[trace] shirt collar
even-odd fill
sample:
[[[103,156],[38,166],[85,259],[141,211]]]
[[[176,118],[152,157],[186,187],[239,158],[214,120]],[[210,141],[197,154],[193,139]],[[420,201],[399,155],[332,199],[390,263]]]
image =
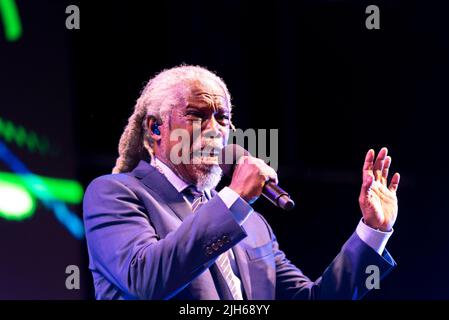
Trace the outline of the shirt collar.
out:
[[[151,161],[151,165],[152,165],[160,170],[161,172],[167,179],[175,188],[178,192],[182,193],[189,185],[188,183],[183,180],[177,175],[165,164],[157,158],[153,156]],[[207,197],[210,199],[210,190],[206,189],[205,192]]]

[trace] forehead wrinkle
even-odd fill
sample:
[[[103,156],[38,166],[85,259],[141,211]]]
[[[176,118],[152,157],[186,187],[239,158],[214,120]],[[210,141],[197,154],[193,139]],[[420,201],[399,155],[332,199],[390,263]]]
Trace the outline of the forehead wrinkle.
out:
[[[195,79],[188,84],[190,93],[189,99],[188,100],[192,101],[201,102],[201,104],[205,104],[210,107],[216,112],[222,107],[230,111],[230,106],[228,103],[226,93],[220,84],[213,81],[209,79]]]
[[[220,109],[225,110],[226,110],[225,104],[223,100],[226,98],[222,95],[218,94],[213,94],[206,92],[198,92],[193,95],[194,100],[196,100],[196,102],[200,102],[200,104],[205,104],[209,107],[213,108],[214,112],[218,112]]]

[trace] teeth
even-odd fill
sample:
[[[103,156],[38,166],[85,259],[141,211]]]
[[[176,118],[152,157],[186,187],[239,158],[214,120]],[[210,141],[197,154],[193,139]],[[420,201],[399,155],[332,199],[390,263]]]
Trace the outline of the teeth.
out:
[[[219,155],[213,154],[203,154],[200,156],[205,157],[207,158],[208,157],[216,157]]]
[[[206,152],[208,151],[203,151],[202,150],[201,155],[206,156],[218,156],[219,154],[219,152],[217,151],[212,151]]]
[[[204,147],[198,150],[193,152],[193,153],[195,156],[204,157],[217,157],[221,154],[220,153],[221,148],[217,147],[205,146]],[[208,148],[207,149],[207,150],[204,149]]]

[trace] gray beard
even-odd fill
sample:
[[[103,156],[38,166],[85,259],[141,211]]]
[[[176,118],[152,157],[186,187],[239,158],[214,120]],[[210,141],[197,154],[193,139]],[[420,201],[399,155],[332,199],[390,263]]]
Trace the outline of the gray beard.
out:
[[[221,168],[217,165],[205,165],[199,164],[197,165],[192,165],[192,169],[197,179],[197,183],[196,186],[199,191],[203,191],[206,189],[210,190],[216,187],[220,181],[222,176],[222,172]]]

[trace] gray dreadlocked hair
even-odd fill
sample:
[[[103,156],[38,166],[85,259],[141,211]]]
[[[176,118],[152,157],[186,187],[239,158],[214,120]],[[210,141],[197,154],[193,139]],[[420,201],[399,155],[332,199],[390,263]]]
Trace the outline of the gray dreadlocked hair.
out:
[[[153,117],[159,121],[164,121],[170,110],[181,103],[185,97],[188,90],[188,83],[197,80],[213,81],[219,85],[224,91],[229,106],[231,109],[231,98],[228,90],[223,80],[214,73],[203,67],[187,65],[183,65],[173,68],[164,70],[148,81],[135,105],[133,114],[129,117],[127,125],[120,139],[118,148],[119,156],[111,173],[119,173],[132,171],[136,167],[140,160],[151,160],[153,153],[153,140],[150,135],[147,127],[148,117]],[[231,128],[234,128],[231,122]]]

